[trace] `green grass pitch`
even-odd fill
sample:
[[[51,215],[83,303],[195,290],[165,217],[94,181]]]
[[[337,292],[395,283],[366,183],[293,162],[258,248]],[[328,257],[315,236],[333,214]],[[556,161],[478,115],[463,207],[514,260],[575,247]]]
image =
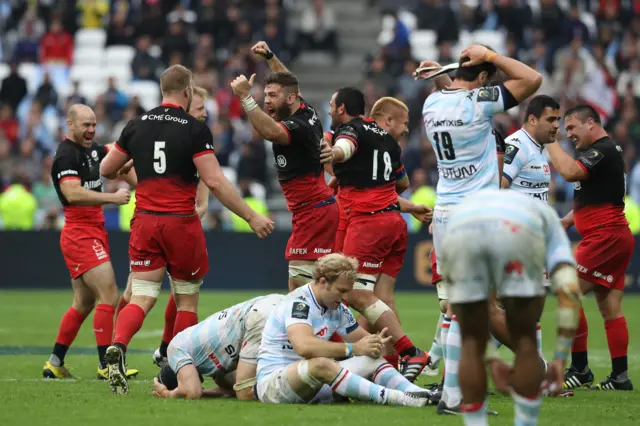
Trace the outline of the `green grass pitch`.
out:
[[[365,424],[369,426],[451,425],[462,424],[462,418],[436,415],[433,406],[417,409],[356,404],[329,406],[273,406],[228,400],[159,400],[151,396],[151,381],[157,371],[151,360],[151,352],[158,346],[163,326],[163,311],[168,293],[163,294],[141,330],[132,342],[128,365],[141,371],[139,377],[131,381],[131,394],[119,397],[112,394],[106,382],[96,380],[97,359],[90,317],[85,323],[67,357],[66,363],[81,380],[73,382],[46,381],[41,378],[41,369],[54,342],[60,318],[71,302],[72,292],[68,291],[32,292],[0,291],[0,425],[85,425],[95,422],[126,426],[161,424],[194,425],[216,424],[221,425],[342,425]],[[605,423],[618,425],[640,425],[640,392],[593,392],[578,390],[574,398],[544,398],[540,425],[564,424],[593,425]],[[430,346],[438,313],[438,305],[434,294],[400,293],[397,300],[405,330],[417,345],[427,350]],[[592,297],[588,297],[585,303],[590,326],[589,347],[590,363],[598,381],[603,379],[610,371],[609,357],[603,325]],[[631,343],[629,353],[630,376],[640,387],[640,297],[628,296],[624,303]],[[223,308],[257,295],[257,293],[205,292],[200,299],[201,318]],[[513,425],[513,412],[511,400],[503,396],[494,396],[489,399],[490,406],[501,414],[489,420],[492,425]],[[555,337],[554,300],[550,297],[543,323],[544,348],[546,356],[551,357]],[[437,378],[423,377],[419,383],[434,382]],[[510,359],[509,352],[503,349],[504,358]]]

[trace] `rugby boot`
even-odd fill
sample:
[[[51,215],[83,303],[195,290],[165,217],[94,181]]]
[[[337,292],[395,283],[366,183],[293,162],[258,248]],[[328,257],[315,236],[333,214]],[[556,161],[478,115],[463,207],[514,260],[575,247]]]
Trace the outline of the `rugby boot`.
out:
[[[573,366],[571,366],[565,370],[564,379],[564,383],[563,385],[564,389],[573,389],[581,387],[588,387],[592,385],[594,380],[594,375],[589,368],[586,372],[582,372]]]
[[[431,358],[420,374],[420,375],[425,376],[437,376],[439,372],[439,365],[440,359],[434,362],[432,358]]]
[[[43,368],[43,377],[50,379],[70,379],[74,380],[76,379],[64,365],[57,367],[52,365],[50,361],[46,361],[46,362]]]
[[[101,380],[108,380],[109,376],[108,375],[108,369],[107,367],[103,368],[98,367],[97,372],[97,378]],[[127,369],[126,374],[127,378],[131,378],[136,377],[139,373],[139,371],[135,369]]]
[[[439,415],[461,415],[463,414],[460,409],[460,405],[453,407],[448,407],[444,401],[441,399],[436,408],[436,413]],[[488,415],[497,416],[498,412],[491,410],[487,408],[486,411]]]
[[[402,358],[401,368],[400,372],[405,378],[411,382],[415,381],[422,371],[428,364],[430,360],[429,354],[417,348],[418,353],[414,356],[406,356]]]
[[[126,375],[126,371],[125,358],[121,348],[115,345],[113,345],[108,347],[105,356],[105,361],[107,362],[108,378],[112,392],[116,394],[127,394],[129,391],[129,387]]]
[[[169,365],[168,360],[166,356],[162,356],[158,347],[154,352],[152,358],[153,356],[153,361],[155,365],[156,365],[160,368],[163,368]]]
[[[633,390],[633,386],[630,379],[622,380],[613,379],[611,376],[607,376],[604,380],[588,389],[593,390],[601,390],[605,391],[612,390],[629,391]]]

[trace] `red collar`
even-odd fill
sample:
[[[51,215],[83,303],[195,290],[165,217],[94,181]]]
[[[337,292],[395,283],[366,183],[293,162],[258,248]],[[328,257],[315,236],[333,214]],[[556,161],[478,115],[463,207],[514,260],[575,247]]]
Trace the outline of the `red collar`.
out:
[[[182,107],[178,105],[170,103],[164,103],[164,102],[159,106],[164,107],[169,107],[182,109]]]

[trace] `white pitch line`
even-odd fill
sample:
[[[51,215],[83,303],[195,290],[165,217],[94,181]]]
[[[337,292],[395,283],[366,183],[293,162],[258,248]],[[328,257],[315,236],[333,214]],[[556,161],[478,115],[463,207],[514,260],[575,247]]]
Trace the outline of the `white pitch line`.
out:
[[[142,338],[140,339],[153,338],[160,337],[163,335],[164,331],[165,330],[159,329],[156,330],[144,331],[139,332],[134,335],[135,338]]]
[[[58,379],[34,378],[0,378],[0,382],[29,382],[52,383],[58,383],[71,384],[83,382],[103,382],[107,385],[107,380],[91,379],[80,379],[76,380]],[[130,384],[143,384],[147,385],[153,381],[150,379],[131,379],[127,382]]]

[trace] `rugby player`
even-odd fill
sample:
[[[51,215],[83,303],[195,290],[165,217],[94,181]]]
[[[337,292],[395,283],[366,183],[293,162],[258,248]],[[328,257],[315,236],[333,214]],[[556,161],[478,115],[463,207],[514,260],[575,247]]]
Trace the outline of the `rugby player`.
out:
[[[330,150],[323,150],[322,157],[323,162],[331,163],[340,189],[341,208],[346,210],[348,223],[343,250],[345,255],[357,258],[359,262],[358,276],[354,289],[347,297],[348,304],[362,314],[369,324],[379,330],[387,328],[393,340],[396,351],[403,360],[402,374],[410,381],[415,380],[429,360],[428,354],[416,348],[405,333],[392,309],[375,294],[374,290],[380,276],[385,274],[387,283],[393,283],[403,264],[408,234],[406,221],[401,217],[396,188],[408,179],[400,158],[401,148],[397,141],[371,118],[364,118],[365,104],[363,93],[357,89],[346,87],[333,94],[330,103],[331,128],[335,130],[334,145]]]
[[[412,384],[379,356],[390,338],[385,336],[386,329],[379,334],[370,334],[360,327],[349,310],[341,301],[353,288],[357,274],[358,260],[335,253],[321,258],[316,262],[313,281],[297,289],[288,295],[269,316],[264,329],[258,359],[256,394],[261,403],[310,403],[327,384],[333,392],[345,397],[391,405],[422,406],[428,404],[428,392]],[[338,343],[327,341],[334,332],[339,333],[346,343]],[[330,358],[349,358],[338,363]]]
[[[256,381],[257,358],[265,322],[268,316],[285,296],[276,294],[251,299],[215,313],[202,322],[179,333],[172,339],[168,347],[168,365],[163,368],[154,380],[154,395],[163,398],[181,398],[194,399],[205,397],[235,396],[241,400],[255,399],[254,388]],[[200,377],[211,377],[219,387],[212,389],[203,389]]]
[[[583,294],[594,291],[599,310],[604,320],[612,367],[611,374],[591,389],[600,390],[633,390],[633,385],[628,376],[627,350],[629,337],[627,323],[622,311],[622,301],[625,283],[625,273],[634,250],[635,241],[623,212],[626,189],[625,167],[621,147],[611,140],[603,128],[599,115],[591,106],[579,105],[565,112],[564,124],[568,137],[576,146],[576,160],[567,154],[558,143],[549,144],[548,150],[553,166],[566,181],[574,183],[575,188],[573,210],[562,220],[566,229],[574,225],[583,238],[578,245],[576,256],[580,287]],[[588,326],[582,310],[577,335],[573,343],[571,364],[565,375],[565,388],[569,389],[593,384],[594,377],[588,365],[587,346]]]
[[[423,117],[426,133],[436,154],[439,172],[439,180],[437,186],[437,198],[433,216],[433,238],[437,269],[441,270],[440,260],[441,242],[446,226],[449,209],[459,203],[468,195],[485,188],[500,188],[500,172],[496,136],[492,126],[492,116],[512,108],[535,92],[542,82],[542,77],[536,71],[516,60],[503,56],[482,45],[471,45],[463,50],[454,79],[446,88],[435,92],[427,98],[423,107]],[[462,402],[457,379],[457,357],[448,355],[459,353],[460,335],[451,307],[447,307],[446,317],[452,319],[446,336],[444,354],[446,374],[442,399],[438,405],[438,412],[442,414],[450,412]],[[501,70],[507,77],[507,82],[495,86],[487,86],[497,71]],[[448,286],[443,281],[439,287],[445,294]],[[447,295],[443,294],[439,298],[447,300]]]
[[[93,141],[96,129],[96,118],[94,112],[87,105],[75,104],[69,108],[67,116],[68,134],[60,144],[55,154],[51,173],[54,186],[65,213],[65,222],[60,238],[61,251],[70,274],[74,296],[72,304],[62,318],[53,351],[43,368],[43,377],[48,378],[74,378],[64,364],[66,354],[86,317],[95,309],[93,328],[96,338],[99,359],[98,376],[105,367],[105,355],[113,334],[113,319],[118,297],[118,291],[109,252],[108,236],[104,226],[104,217],[102,205],[111,203],[120,205],[128,203],[130,196],[128,189],[120,189],[114,193],[103,193],[98,164],[106,157],[109,148]],[[138,374],[136,370],[129,370],[128,375]]]
[[[163,367],[167,365],[167,357],[166,353],[168,345],[174,335],[174,328],[177,311],[174,295],[171,293],[165,309],[164,317],[165,321],[163,334],[160,346],[153,352],[153,360],[156,365]],[[207,111],[205,106],[205,102],[207,98],[207,90],[201,87],[195,85],[192,101],[187,112],[193,117],[200,121],[205,122],[207,117]],[[196,194],[196,211],[199,218],[202,219],[207,211],[210,190],[201,179],[198,183]],[[123,308],[129,303],[131,296],[131,285],[132,277],[130,273],[126,288],[121,298],[116,311],[116,317]],[[108,376],[105,368],[104,373],[105,379]],[[122,168],[120,173],[127,170]]]
[[[521,193],[491,189],[485,189],[468,196],[451,211],[442,241],[441,261],[443,280],[449,287],[449,299],[460,325],[462,346],[458,372],[463,402],[460,408],[467,426],[487,425],[486,395],[487,387],[485,352],[489,338],[489,304],[492,291],[497,293],[504,307],[508,326],[514,345],[515,361],[512,369],[496,360],[494,354],[490,356],[493,371],[500,373],[495,381],[497,385],[506,382],[510,385],[515,407],[515,425],[536,425],[541,403],[541,385],[545,375],[540,367],[536,339],[536,323],[539,318],[539,308],[545,293],[542,271],[546,264],[558,301],[556,350],[547,375],[551,391],[557,394],[562,390],[564,365],[574,336],[580,309],[580,292],[571,245],[554,210],[549,206]]]
[[[245,76],[240,76],[231,83],[234,92],[239,98],[251,124],[262,137],[271,142],[279,180],[289,210],[292,214],[292,232],[285,250],[285,257],[289,263],[288,274],[288,287],[290,291],[312,279],[314,263],[317,259],[332,252],[339,219],[338,207],[332,191],[325,182],[323,166],[320,161],[320,147],[323,136],[322,126],[316,110],[300,97],[298,80],[271,51],[265,42],[259,42],[251,48],[256,59],[266,59],[272,72],[265,80],[264,99],[264,112],[250,94],[255,75],[248,81]]]
[[[268,236],[273,229],[273,222],[252,210],[242,199],[232,185],[225,177],[215,157],[211,132],[205,124],[187,114],[193,96],[193,77],[191,71],[180,65],[174,65],[165,70],[161,77],[162,104],[127,124],[115,146],[101,164],[100,171],[103,175],[114,173],[131,159],[135,165],[138,182],[136,194],[136,211],[132,221],[129,251],[133,276],[131,302],[124,307],[117,319],[115,337],[106,354],[111,389],[115,393],[128,393],[128,384],[125,375],[125,351],[134,334],[140,329],[147,314],[155,304],[165,273],[169,272],[178,310],[174,327],[174,334],[197,323],[197,303],[199,290],[209,266],[204,233],[195,209],[196,188],[199,176],[221,202],[234,213],[245,219],[260,238]]]

